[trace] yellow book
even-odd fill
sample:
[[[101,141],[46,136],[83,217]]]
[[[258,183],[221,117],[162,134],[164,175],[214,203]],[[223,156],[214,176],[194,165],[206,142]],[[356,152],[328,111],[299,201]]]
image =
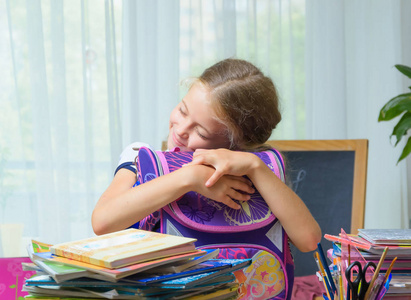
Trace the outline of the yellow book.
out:
[[[56,255],[91,264],[112,269],[121,267],[145,261],[194,251],[196,239],[135,229],[127,229],[120,231],[85,239],[58,244],[50,247],[50,251]]]

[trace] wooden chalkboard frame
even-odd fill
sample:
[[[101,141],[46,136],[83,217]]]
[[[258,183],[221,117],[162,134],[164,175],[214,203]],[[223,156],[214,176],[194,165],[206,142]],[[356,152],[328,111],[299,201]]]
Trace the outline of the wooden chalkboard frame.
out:
[[[351,224],[350,233],[357,234],[359,229],[364,228],[365,201],[366,197],[367,164],[368,156],[368,139],[343,139],[341,140],[273,140],[267,141],[267,144],[281,151],[351,151],[355,151],[354,165],[353,194],[351,214]]]

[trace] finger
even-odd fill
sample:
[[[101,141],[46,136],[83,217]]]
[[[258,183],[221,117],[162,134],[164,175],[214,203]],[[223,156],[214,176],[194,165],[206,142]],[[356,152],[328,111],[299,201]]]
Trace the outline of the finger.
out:
[[[199,157],[202,156],[206,156],[208,154],[207,150],[203,149],[200,149],[196,150],[193,154],[193,158]]]
[[[228,196],[226,195],[222,200],[221,202],[230,207],[237,210],[241,208],[241,206],[235,202]]]
[[[251,199],[251,196],[249,194],[245,194],[232,189],[233,190],[229,191],[228,196],[232,199],[233,199],[241,201],[247,201]]]
[[[208,187],[210,187],[214,185],[214,184],[225,174],[219,171],[217,169],[213,174],[207,181],[205,185]]]
[[[225,175],[228,177],[232,178],[233,180],[240,181],[246,184],[251,187],[253,186],[253,185],[252,181],[247,178],[242,176],[230,175]]]
[[[183,166],[195,165],[199,165],[204,164],[205,161],[203,157],[199,156],[201,157],[192,158],[194,159],[190,162],[186,164],[182,165]]]
[[[248,183],[237,180],[233,180],[235,181],[231,182],[231,187],[236,190],[244,193],[251,194],[255,193],[255,189],[251,186]]]

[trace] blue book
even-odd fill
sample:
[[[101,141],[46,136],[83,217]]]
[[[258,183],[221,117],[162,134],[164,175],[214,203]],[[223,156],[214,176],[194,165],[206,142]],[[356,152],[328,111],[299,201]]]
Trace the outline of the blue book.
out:
[[[143,274],[138,274],[127,277],[121,280],[129,283],[147,285],[153,283],[165,281],[198,274],[203,273],[225,269],[232,268],[233,265],[232,262],[224,259],[213,259],[201,263],[194,266],[184,271],[177,273],[168,273],[149,274],[151,275]]]
[[[188,276],[178,278],[159,282],[150,283],[150,286],[157,286],[173,288],[187,288],[199,285],[200,284],[205,284],[214,279],[218,281],[218,276],[230,276],[235,271],[247,267],[252,263],[251,259],[225,259],[225,261],[231,263],[231,267],[225,268],[219,270]]]
[[[26,286],[49,286],[72,287],[103,287],[108,288],[125,287],[129,284],[122,282],[112,282],[101,280],[90,278],[83,277],[65,281],[59,283],[54,280],[51,275],[37,275],[26,280]],[[145,286],[142,287],[145,288]]]

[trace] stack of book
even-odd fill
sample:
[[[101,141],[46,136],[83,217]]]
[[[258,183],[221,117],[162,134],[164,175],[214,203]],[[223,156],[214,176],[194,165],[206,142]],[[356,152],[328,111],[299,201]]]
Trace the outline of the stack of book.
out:
[[[82,240],[55,245],[50,245],[36,241],[32,241],[28,248],[29,255],[33,263],[23,263],[24,270],[36,270],[36,275],[26,280],[23,290],[29,293],[26,299],[113,299],[226,299],[237,295],[238,284],[235,279],[234,272],[251,264],[251,259],[215,259],[219,250],[196,250],[194,243],[195,239],[133,229],[128,229],[122,231]]]
[[[411,230],[407,229],[359,229],[358,235],[348,235],[342,232],[339,236],[330,235],[328,234],[324,235],[325,239],[333,242],[333,248],[328,251],[328,258],[332,261],[345,261],[348,267],[348,262],[359,261],[364,265],[368,262],[374,262],[379,269],[379,273],[385,275],[388,279],[389,273],[391,278],[387,286],[386,297],[391,296],[399,297],[403,299],[411,299]]]

